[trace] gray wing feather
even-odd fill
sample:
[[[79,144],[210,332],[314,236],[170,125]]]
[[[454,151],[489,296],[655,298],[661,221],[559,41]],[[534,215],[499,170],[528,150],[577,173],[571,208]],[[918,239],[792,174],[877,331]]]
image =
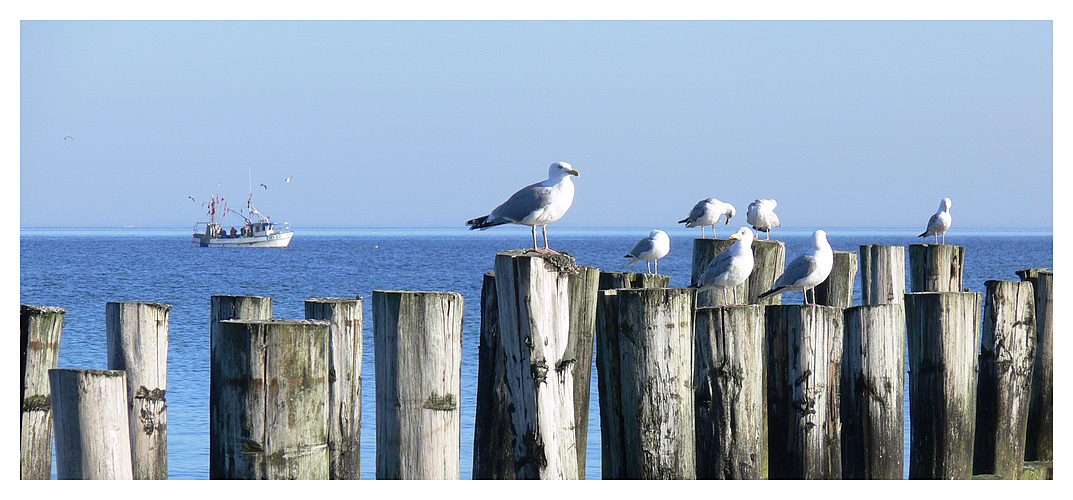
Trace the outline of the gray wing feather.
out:
[[[497,222],[501,219],[511,222],[520,221],[534,211],[549,205],[551,201],[550,195],[551,189],[540,185],[540,183],[535,183],[521,189],[515,193],[506,201],[494,209],[489,216],[489,222]]]
[[[816,269],[817,265],[815,257],[809,254],[805,254],[798,257],[791,262],[787,267],[785,271],[776,282],[774,288],[791,285],[810,274]]]
[[[639,241],[628,254],[635,257],[639,256],[643,253],[653,250],[654,243],[651,238],[646,238]]]
[[[728,270],[731,262],[731,257],[730,252],[724,251],[716,256],[707,266],[699,279],[699,284],[704,284],[713,280]]]

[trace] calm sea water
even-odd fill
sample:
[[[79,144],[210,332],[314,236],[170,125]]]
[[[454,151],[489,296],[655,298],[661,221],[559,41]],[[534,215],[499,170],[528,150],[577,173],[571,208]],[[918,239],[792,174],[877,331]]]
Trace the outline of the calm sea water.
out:
[[[171,303],[167,400],[169,477],[173,479],[208,479],[209,463],[209,307],[212,294],[270,296],[276,318],[304,318],[304,300],[317,296],[364,296],[363,422],[362,427],[362,479],[375,479],[375,398],[371,298],[373,290],[442,290],[458,292],[465,297],[462,379],[461,469],[464,480],[471,477],[482,274],[492,271],[496,252],[531,245],[529,228],[503,227],[481,232],[462,229],[298,229],[290,247],[282,249],[191,248],[186,229],[22,229],[20,236],[20,303],[66,308],[59,367],[106,369],[105,304],[111,301],[149,301]],[[1053,238],[1050,230],[962,230],[947,234],[947,243],[966,246],[964,285],[983,293],[985,280],[1019,280],[1014,271],[1034,267],[1052,267]],[[609,271],[644,271],[643,261],[627,268],[623,257],[650,229],[550,228],[552,247],[575,255],[579,263]],[[912,229],[825,229],[835,250],[857,251],[861,244],[906,245],[923,242]],[[671,287],[689,285],[693,238],[699,237],[699,230],[670,229],[672,252],[660,261],[659,272],[670,276]],[[601,478],[599,411],[594,366],[586,470],[588,479]],[[812,229],[779,230],[772,236],[786,243],[788,261],[809,247]],[[800,292],[784,293],[783,303],[801,303]],[[906,400],[906,467],[908,471],[908,404]],[[725,225],[717,235],[725,239],[733,230]]]

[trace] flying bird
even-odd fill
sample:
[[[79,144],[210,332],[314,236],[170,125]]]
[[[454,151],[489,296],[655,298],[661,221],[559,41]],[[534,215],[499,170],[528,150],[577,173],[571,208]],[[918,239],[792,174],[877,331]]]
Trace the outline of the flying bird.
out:
[[[645,260],[648,265],[648,270],[651,274],[653,265],[655,264],[655,272],[658,273],[658,259],[662,258],[668,254],[670,250],[670,240],[668,234],[661,230],[653,230],[647,238],[641,239],[625,257],[632,258],[626,265],[630,265],[640,260]]]
[[[259,185],[265,188],[266,190],[267,188],[266,184],[262,183],[259,184]]]
[[[753,232],[747,227],[742,227],[728,238],[737,240],[728,248],[713,258],[699,277],[696,286],[711,286],[718,287],[723,289],[724,304],[728,303],[726,292],[727,288],[733,288],[735,303],[739,303],[737,292],[737,286],[746,281],[754,269],[754,259],[751,246],[754,238]]]
[[[765,240],[770,239],[770,230],[775,227],[780,227],[780,222],[774,211],[778,203],[773,199],[757,199],[749,205],[747,213],[747,222],[755,229],[766,233]]]
[[[285,181],[286,182],[288,183],[292,181],[291,180],[293,176],[290,176],[286,178]]]
[[[776,281],[771,289],[759,295],[758,299],[792,290],[799,290],[804,292],[804,304],[808,304],[808,289],[813,291],[813,304],[815,304],[815,294],[814,287],[826,280],[833,267],[833,251],[827,239],[826,232],[822,230],[816,230],[813,235],[813,246],[803,254],[795,258],[786,268],[784,272]]]
[[[69,139],[74,140],[73,136],[67,135],[62,139],[65,140]]]
[[[949,211],[952,203],[949,198],[944,198],[939,205],[939,210],[934,214],[930,218],[925,231],[917,237],[935,236],[937,245],[939,242],[939,235],[943,236],[942,240],[945,245],[945,232],[951,227],[952,219]]]
[[[724,203],[714,198],[707,198],[698,202],[691,211],[688,217],[677,222],[679,223],[685,223],[687,227],[693,227],[700,226],[702,231],[702,240],[704,237],[704,226],[712,226],[713,238],[716,238],[715,233],[715,225],[721,217],[725,217],[725,224],[729,224],[729,220],[736,214],[735,208],[728,203]]]
[[[188,196],[192,201],[196,202],[196,200],[193,196],[189,196],[188,194]]]
[[[522,188],[487,215],[468,220],[469,229],[483,229],[509,223],[527,225],[532,227],[534,250],[541,253],[558,254],[548,247],[546,225],[560,219],[571,206],[574,194],[574,185],[569,176],[579,176],[579,172],[566,162],[554,162],[549,168],[548,179]],[[543,250],[537,247],[536,227],[541,225],[545,246]]]

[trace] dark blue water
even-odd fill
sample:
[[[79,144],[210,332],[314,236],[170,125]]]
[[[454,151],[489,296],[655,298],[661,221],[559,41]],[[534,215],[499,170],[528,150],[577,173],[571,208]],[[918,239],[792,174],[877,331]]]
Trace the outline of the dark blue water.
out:
[[[375,479],[375,420],[371,300],[372,290],[442,290],[458,292],[465,297],[462,381],[461,477],[470,479],[480,316],[480,293],[484,272],[491,272],[497,251],[532,245],[529,229],[512,227],[481,232],[458,229],[298,229],[289,248],[191,248],[189,231],[178,229],[140,230],[22,229],[20,240],[20,303],[64,307],[66,311],[59,362],[61,368],[106,368],[105,304],[110,301],[151,301],[171,304],[167,399],[169,477],[173,479],[208,479],[209,385],[209,303],[212,294],[270,296],[276,318],[304,318],[304,300],[317,296],[364,296],[362,479]],[[992,279],[1018,280],[1015,270],[1037,267],[1053,267],[1051,230],[956,230],[947,235],[947,243],[966,246],[964,285],[975,291],[984,291],[984,281]],[[627,268],[622,256],[651,229],[550,228],[552,247],[575,255],[579,263],[609,271],[643,271],[643,261]],[[858,251],[861,244],[906,245],[923,242],[912,229],[825,229],[835,250]],[[692,241],[700,230],[670,229],[672,252],[660,262],[659,271],[671,277],[671,286],[688,286],[691,271]],[[588,479],[601,477],[599,413],[594,367],[586,471]],[[809,247],[812,229],[775,230],[773,237],[786,243],[788,261]],[[783,303],[801,303],[800,292],[785,293]],[[906,400],[906,471],[908,467],[908,404]],[[718,236],[725,239],[733,230],[721,227]]]

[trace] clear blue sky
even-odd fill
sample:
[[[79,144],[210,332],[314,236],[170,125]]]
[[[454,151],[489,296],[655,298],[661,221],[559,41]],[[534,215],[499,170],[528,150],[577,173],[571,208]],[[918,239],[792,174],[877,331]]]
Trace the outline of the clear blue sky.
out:
[[[922,228],[943,197],[951,197],[955,227],[1051,227],[1053,219],[1053,24],[1049,21],[780,21],[449,21],[280,21],[24,21],[20,22],[20,226],[188,227],[205,218],[201,202],[220,193],[233,209],[244,206],[252,167],[255,206],[299,227],[462,227],[464,220],[487,213],[521,186],[544,179],[552,161],[568,161],[579,171],[574,204],[559,226],[673,228],[701,198],[715,197],[735,205],[739,214],[730,226],[745,225],[746,205],[755,198],[775,198],[784,227],[901,227]]]

